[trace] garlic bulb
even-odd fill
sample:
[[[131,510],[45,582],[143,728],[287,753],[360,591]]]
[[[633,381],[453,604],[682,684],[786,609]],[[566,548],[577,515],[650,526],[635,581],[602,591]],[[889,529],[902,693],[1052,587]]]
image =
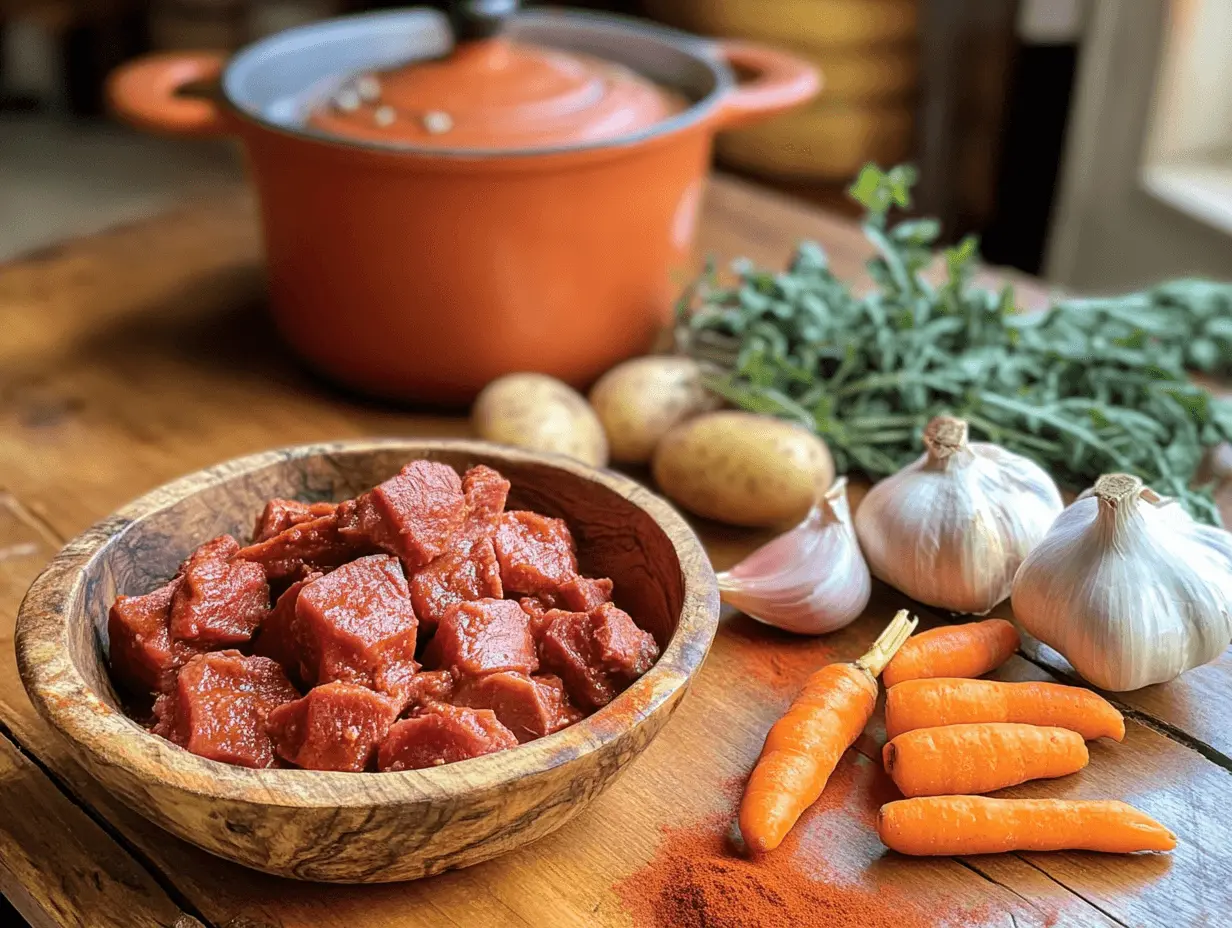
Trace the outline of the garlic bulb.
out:
[[[854,533],[846,491],[846,478],[840,478],[798,525],[758,549],[737,565],[717,577],[723,601],[766,624],[801,634],[822,634],[848,625],[863,612],[871,594],[871,578]]]
[[[967,441],[967,422],[944,416],[932,419],[924,432],[925,453],[916,461],[872,487],[856,514],[855,529],[873,575],[923,603],[961,613],[985,614],[1009,595],[1015,571],[1064,507],[1059,492],[1048,474],[1033,462],[993,444]]]
[[[1194,521],[1181,506],[1145,487],[1138,478],[1122,474],[1105,475],[1057,518],[1049,532],[1021,566],[1013,583],[1012,604],[1016,618],[1027,631],[1062,654],[1084,679],[1105,690],[1124,691],[1170,680],[1185,671],[1218,658],[1232,641],[1232,534]]]

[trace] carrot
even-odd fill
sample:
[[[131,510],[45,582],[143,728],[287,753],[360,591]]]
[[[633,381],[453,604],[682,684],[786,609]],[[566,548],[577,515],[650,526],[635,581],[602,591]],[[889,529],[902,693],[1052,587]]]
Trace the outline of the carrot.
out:
[[[953,678],[907,680],[888,689],[886,698],[885,717],[887,737],[892,739],[907,731],[944,725],[983,722],[1011,722],[1064,728],[1078,733],[1088,740],[1105,737],[1120,741],[1124,738],[1125,724],[1122,714],[1101,696],[1084,688],[1045,682],[1007,682]]]
[[[747,849],[766,853],[779,845],[802,814],[819,797],[843,753],[859,736],[873,713],[878,693],[877,677],[918,623],[903,610],[898,613],[865,655],[854,662],[831,664],[812,674],[784,716],[773,725],[745,789],[738,815],[739,830]]]
[[[977,677],[1000,666],[1015,652],[1021,640],[1012,623],[1002,619],[990,619],[973,623],[935,628],[914,637],[900,651],[885,669],[884,680],[886,686],[890,687],[907,680],[935,677]]]
[[[900,853],[919,856],[955,856],[1016,851],[1047,851],[1077,849],[1115,853],[1131,853],[1139,851],[1170,851],[1176,847],[1176,837],[1170,830],[1125,802],[1109,800],[1001,799],[976,796],[948,796],[905,799],[881,806],[876,827],[883,844]]]
[[[1035,779],[1060,777],[1076,772],[1087,765],[1090,756],[1080,734],[1060,728],[1008,723],[977,723],[920,729],[899,735],[883,747],[883,761],[886,770],[905,797],[986,793]]]

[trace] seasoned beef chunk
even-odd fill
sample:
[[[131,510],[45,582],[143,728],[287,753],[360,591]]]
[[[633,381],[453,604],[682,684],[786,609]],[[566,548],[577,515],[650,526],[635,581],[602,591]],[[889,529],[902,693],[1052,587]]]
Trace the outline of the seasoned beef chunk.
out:
[[[519,672],[502,672],[467,681],[457,690],[455,704],[492,710],[499,721],[523,743],[556,731],[580,719],[583,715],[567,702],[561,679],[551,675],[531,677]]]
[[[559,587],[576,576],[577,568],[573,539],[564,521],[525,511],[512,511],[503,515],[494,539],[496,553],[500,566],[502,583],[506,592],[532,595],[556,592]]]
[[[543,668],[561,676],[574,703],[584,707],[598,708],[610,702],[618,692],[647,670],[658,656],[658,649],[652,636],[637,627],[626,613],[611,604],[604,604],[589,613],[551,612],[551,622],[540,643],[540,652]]]
[[[262,624],[255,639],[254,653],[271,658],[278,662],[291,680],[302,680],[301,655],[296,629],[296,608],[299,594],[304,586],[322,576],[320,572],[312,572],[302,579],[295,582],[280,596],[274,608]]]
[[[359,540],[343,536],[339,530],[339,515],[335,513],[295,524],[276,535],[243,548],[236,557],[260,564],[270,581],[301,577],[305,571],[328,571],[361,554],[372,551]]]
[[[269,589],[264,571],[260,565],[233,558],[240,546],[229,536],[223,536],[198,548],[181,566],[182,580],[172,600],[170,614],[170,634],[175,639],[189,642],[202,649],[239,644],[250,639],[270,610]]]
[[[592,579],[578,576],[573,578],[560,586],[558,596],[563,608],[576,612],[589,612],[601,605],[611,601],[613,582],[609,579]]]
[[[503,671],[518,671],[529,674],[538,668],[535,646],[529,627],[529,618],[518,603],[509,600],[486,599],[473,602],[460,603],[449,608],[443,616],[430,649],[440,669],[449,670],[460,676],[474,676]]]
[[[462,525],[466,510],[461,481],[454,469],[441,463],[421,460],[411,462],[397,475],[357,498],[339,506],[340,530],[344,538],[374,546],[398,557],[412,570],[423,567],[445,550],[451,537]]]
[[[279,706],[269,713],[267,728],[277,756],[304,769],[361,772],[370,766],[380,745],[402,708],[402,700],[354,684],[335,682],[313,688],[303,698]]]
[[[109,654],[112,675],[122,688],[136,695],[166,691],[173,685],[177,669],[199,650],[186,643],[173,640],[169,632],[171,602],[183,579],[177,577],[164,586],[142,596],[120,596],[110,608],[108,620]]]
[[[212,559],[223,560],[230,560],[238,554],[240,546],[233,536],[225,534],[212,539],[197,547],[180,565],[177,575],[182,575],[195,561]]]
[[[659,649],[652,635],[638,627],[627,613],[610,603],[605,603],[592,610],[589,614],[600,665],[606,672],[631,681],[648,671],[659,655]]]
[[[542,597],[524,597],[519,600],[520,607],[529,615],[529,626],[533,637],[536,642],[540,641],[543,634],[552,621],[550,614],[557,608],[552,602]]]
[[[488,598],[501,598],[503,594],[499,568],[491,539],[486,537],[472,543],[458,544],[412,575],[410,585],[412,601],[424,633],[429,633],[436,628],[447,609],[457,603]]]
[[[268,501],[263,511],[257,518],[253,533],[252,543],[264,541],[274,537],[292,526],[333,514],[338,504],[325,502],[315,503],[304,503],[292,500],[276,498]]]
[[[492,711],[436,704],[421,714],[394,724],[379,749],[378,770],[393,771],[427,768],[455,762],[515,747],[518,743],[516,737],[501,724]]]
[[[511,484],[495,470],[483,465],[477,465],[467,471],[462,480],[462,485],[465,502],[465,515],[462,527],[458,534],[469,541],[492,536],[499,526]]]
[[[416,668],[414,660],[417,624],[405,576],[397,560],[387,555],[372,555],[350,562],[302,587],[297,598],[295,625],[306,681],[313,684],[343,681],[391,692],[399,688],[398,681],[409,678]]]
[[[421,708],[435,702],[448,703],[453,701],[455,682],[453,675],[447,671],[436,670],[417,673],[410,679],[408,684],[401,693],[409,707]]]
[[[298,699],[299,695],[276,662],[261,656],[245,656],[234,649],[198,655],[186,662],[179,672],[174,688],[156,700],[154,732],[202,757],[248,767],[262,768],[274,765],[274,752],[266,727],[268,714],[278,706]]]
[[[490,468],[481,465],[468,470],[462,482],[465,507],[463,523],[448,541],[443,552],[424,567],[411,573],[410,580],[412,599],[423,633],[431,633],[437,626],[447,608],[457,603],[485,598],[501,598],[504,594],[492,536],[498,526],[510,483]]]

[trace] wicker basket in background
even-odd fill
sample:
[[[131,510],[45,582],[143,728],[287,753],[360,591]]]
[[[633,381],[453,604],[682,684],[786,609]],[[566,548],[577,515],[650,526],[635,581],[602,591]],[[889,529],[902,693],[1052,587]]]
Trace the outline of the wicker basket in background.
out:
[[[824,89],[815,102],[771,121],[720,134],[716,152],[723,163],[764,176],[793,180],[846,181],[869,159],[888,165],[908,159],[913,152],[915,99],[918,85],[918,0],[643,0],[644,12],[662,22],[705,35],[751,39],[791,49],[814,60],[824,75]]]

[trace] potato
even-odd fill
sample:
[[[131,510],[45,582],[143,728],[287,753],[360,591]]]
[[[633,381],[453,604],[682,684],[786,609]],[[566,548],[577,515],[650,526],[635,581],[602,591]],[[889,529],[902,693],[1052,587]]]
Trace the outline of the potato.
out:
[[[819,438],[802,427],[777,419],[736,410],[706,413],[673,428],[660,441],[653,459],[653,475],[661,490],[674,501],[697,514],[728,523],[746,526],[772,526],[800,519],[833,480],[834,466],[829,450]]]
[[[582,395],[563,382],[545,375],[532,373],[517,373],[504,376],[488,384],[477,398],[472,410],[472,424],[480,438],[537,451],[564,454],[595,467],[607,465],[608,450],[603,428],[593,410]]]
[[[698,414],[717,409],[722,401],[702,385],[700,366],[693,359],[668,356],[650,356],[627,361],[608,371],[592,388],[589,399],[606,432],[612,459],[628,463],[645,463],[650,460],[659,441],[672,427]]]

